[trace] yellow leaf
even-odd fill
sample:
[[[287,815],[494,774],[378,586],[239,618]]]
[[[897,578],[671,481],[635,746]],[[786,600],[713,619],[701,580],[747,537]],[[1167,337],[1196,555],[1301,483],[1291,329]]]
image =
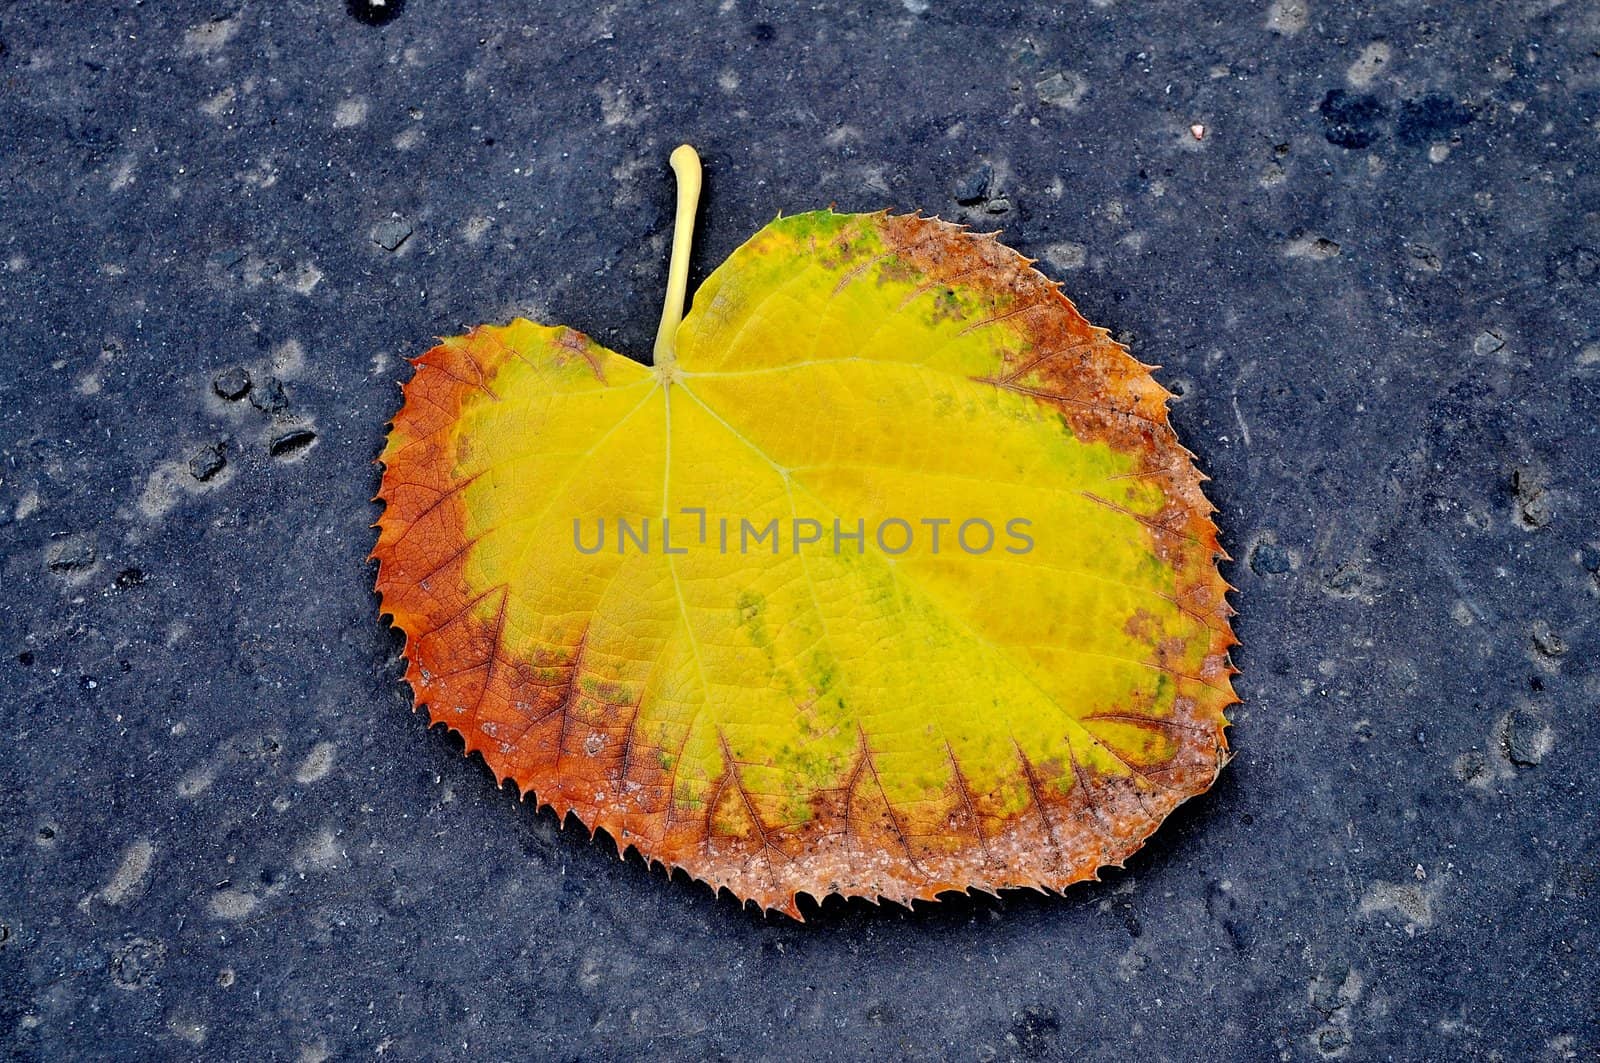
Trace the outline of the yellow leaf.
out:
[[[501,779],[666,864],[796,917],[798,893],[912,900],[952,890],[1066,886],[1128,857],[1178,803],[1208,788],[1225,759],[1233,639],[1216,535],[1197,469],[1168,424],[1165,389],[1012,249],[934,218],[813,212],[780,219],[760,231],[707,279],[680,324],[671,294],[653,368],[631,361],[571,329],[519,321],[446,340],[418,359],[384,452],[378,590],[407,641],[408,679],[434,719],[458,730]],[[694,181],[688,181],[672,275],[680,308]]]

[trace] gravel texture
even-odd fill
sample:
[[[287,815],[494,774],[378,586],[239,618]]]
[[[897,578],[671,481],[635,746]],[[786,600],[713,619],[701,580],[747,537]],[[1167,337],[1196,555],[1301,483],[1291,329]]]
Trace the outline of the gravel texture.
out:
[[[1600,731],[1600,7],[1584,2],[1082,1],[1058,5],[931,0],[777,4],[14,0],[0,9],[0,540],[0,1048],[15,1058],[1099,1059],[1588,1059],[1600,1054],[1600,835],[1594,777]],[[695,261],[699,277],[779,210],[914,208],[1004,232],[1179,393],[1173,419],[1209,475],[1239,594],[1237,756],[1212,792],[1178,812],[1126,869],[1057,897],[961,898],[908,911],[829,901],[800,926],[650,869],[519,801],[414,713],[370,586],[377,454],[411,356],[440,335],[523,313],[643,356],[655,331],[673,196],[665,155],[684,139],[702,149],[710,182]]]

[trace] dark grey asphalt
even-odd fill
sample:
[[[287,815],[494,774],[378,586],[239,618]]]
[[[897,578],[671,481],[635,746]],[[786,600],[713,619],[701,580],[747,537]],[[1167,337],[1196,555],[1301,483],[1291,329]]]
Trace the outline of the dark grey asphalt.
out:
[[[410,2],[386,23],[339,0],[14,0],[0,8],[0,931],[0,1048],[15,1058],[463,1058],[1551,1060],[1600,1056],[1600,836],[1594,771],[1600,746],[1600,8],[1584,0],[1474,3],[876,0],[862,5]],[[371,590],[373,463],[406,366],[434,337],[524,312],[643,356],[655,329],[673,194],[664,157],[689,139],[709,167],[698,276],[780,210],[916,208],[1003,229],[1176,390],[1178,431],[1211,475],[1240,612],[1238,755],[1213,792],[1180,811],[1126,870],[1060,896],[957,900],[909,912],[831,901],[801,927],[648,870],[495,789],[484,767],[414,715]]]

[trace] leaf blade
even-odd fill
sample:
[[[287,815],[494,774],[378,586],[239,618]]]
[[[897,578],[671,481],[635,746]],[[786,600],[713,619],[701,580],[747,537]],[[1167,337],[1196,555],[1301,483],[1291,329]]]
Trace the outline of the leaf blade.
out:
[[[1209,786],[1225,759],[1232,637],[1215,529],[1190,457],[1171,432],[1160,385],[1013,251],[930,218],[817,213],[781,219],[755,236],[708,279],[677,333],[677,368],[664,380],[566,330],[482,328],[425,356],[386,450],[379,587],[407,638],[413,688],[500,776],[662,862],[794,916],[797,893],[928,899],[947,889],[1060,888],[1128,856],[1176,804]],[[1033,552],[908,551],[803,547],[768,553],[584,554],[562,539],[570,515],[671,519],[686,505],[753,523],[873,526],[926,514],[1005,528],[1009,514],[1037,515]],[[506,439],[527,440],[527,451],[505,456]]]

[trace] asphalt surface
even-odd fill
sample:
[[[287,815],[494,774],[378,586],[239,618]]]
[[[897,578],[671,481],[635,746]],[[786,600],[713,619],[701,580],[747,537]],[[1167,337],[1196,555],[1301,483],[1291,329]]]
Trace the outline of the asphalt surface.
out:
[[[814,5],[197,2],[14,0],[0,9],[0,736],[0,1046],[13,1058],[1405,1059],[1590,1059],[1600,1055],[1600,834],[1593,766],[1600,757],[1600,8],[1581,0],[1471,4],[1094,0],[1056,6],[920,0]],[[683,140],[705,156],[709,183],[694,266],[697,278],[780,210],[911,208],[1000,229],[1178,392],[1174,423],[1211,477],[1239,613],[1237,756],[1212,792],[1179,810],[1126,869],[1058,896],[961,897],[910,911],[829,900],[799,926],[656,871],[519,800],[410,709],[394,635],[378,622],[370,565],[377,453],[410,357],[440,335],[525,313],[645,357],[655,328],[674,193],[664,159]]]

